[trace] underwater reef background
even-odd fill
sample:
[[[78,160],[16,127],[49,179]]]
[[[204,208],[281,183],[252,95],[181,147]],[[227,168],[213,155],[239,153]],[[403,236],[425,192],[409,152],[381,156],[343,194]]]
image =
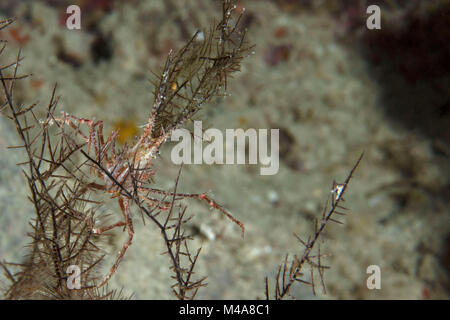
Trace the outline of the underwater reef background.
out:
[[[223,299],[251,299],[264,297],[264,276],[273,277],[286,252],[295,253],[301,250],[293,234],[310,235],[314,217],[319,217],[333,179],[341,182],[363,150],[365,155],[346,194],[346,204],[351,210],[343,225],[332,225],[327,229],[321,251],[330,254],[325,263],[332,268],[325,272],[327,296],[318,289],[319,299],[449,299],[450,241],[450,91],[450,1],[372,1],[381,6],[381,30],[367,30],[366,1],[249,0],[239,2],[238,10],[246,9],[243,23],[248,29],[248,41],[255,44],[254,53],[243,62],[243,68],[228,85],[226,97],[218,99],[203,113],[204,125],[224,130],[228,128],[280,128],[280,171],[274,176],[260,176],[259,165],[184,165],[179,187],[182,192],[212,192],[213,197],[246,225],[246,235],[242,240],[239,230],[198,202],[188,202],[188,211],[196,215],[189,225],[195,244],[202,247],[197,273],[208,275],[208,286],[199,291],[198,298]],[[170,50],[181,47],[199,27],[206,26],[220,12],[217,2],[208,0],[96,1],[5,1],[0,2],[0,18],[17,17],[17,21],[0,35],[14,48],[22,47],[22,72],[34,74],[16,88],[16,95],[24,103],[48,101],[54,83],[58,82],[59,109],[82,117],[104,119],[106,132],[120,128],[120,141],[125,142],[137,134],[149,115],[153,100],[150,70],[159,70]],[[27,197],[26,184],[16,163],[21,162],[20,153],[5,148],[18,142],[11,124],[0,117],[0,259],[15,263],[22,259],[33,208]],[[137,219],[135,239],[110,284],[140,299],[172,299],[170,273],[157,230]],[[155,184],[166,189],[172,189],[179,168],[169,160],[172,143],[168,142],[155,164]],[[66,9],[69,4],[79,4],[82,14],[82,30],[68,30],[65,25]],[[366,268],[377,264],[381,269],[381,290],[368,290]],[[298,285],[291,293],[298,299],[313,298],[310,287]],[[105,249],[111,252],[119,251],[126,233],[111,238]]]

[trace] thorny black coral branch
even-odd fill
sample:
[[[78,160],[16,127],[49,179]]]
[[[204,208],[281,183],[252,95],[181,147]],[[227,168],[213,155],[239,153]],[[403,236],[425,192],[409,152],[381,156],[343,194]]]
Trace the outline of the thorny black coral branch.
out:
[[[288,255],[286,255],[284,262],[279,267],[278,272],[275,278],[275,286],[273,294],[274,299],[279,300],[283,299],[289,295],[292,285],[297,282],[310,285],[315,295],[314,270],[318,271],[323,290],[326,292],[324,280],[324,271],[330,267],[322,265],[321,258],[325,255],[321,254],[319,240],[326,226],[331,222],[342,224],[339,220],[335,219],[334,215],[346,215],[343,211],[349,210],[340,204],[345,201],[343,197],[346,191],[355,171],[363,158],[364,153],[362,153],[345,180],[343,184],[337,184],[334,180],[331,191],[331,205],[328,199],[324,207],[320,223],[320,225],[317,219],[314,222],[314,234],[305,241],[301,239],[298,235],[294,235],[297,239],[304,247],[301,257],[294,256],[292,262],[288,266]],[[310,272],[311,280],[307,281],[302,278],[303,274],[302,272],[305,264],[310,265]],[[269,281],[267,276],[265,280],[266,289],[265,293],[266,299],[270,299],[269,286]],[[316,256],[311,254],[316,245],[318,248]]]

